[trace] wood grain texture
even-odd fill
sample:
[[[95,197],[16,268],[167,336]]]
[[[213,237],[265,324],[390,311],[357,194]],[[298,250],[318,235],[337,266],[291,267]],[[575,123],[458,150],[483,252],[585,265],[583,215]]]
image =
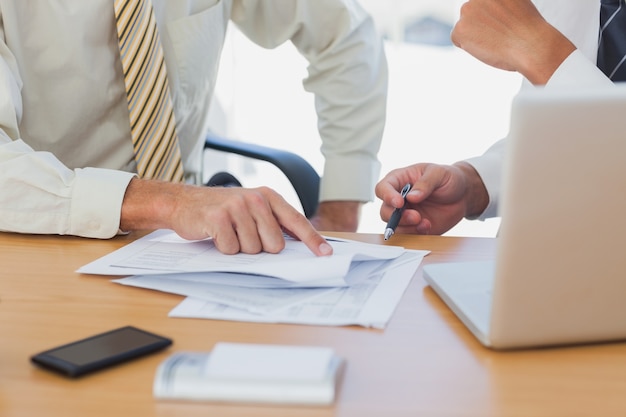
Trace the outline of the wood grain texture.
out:
[[[61,236],[37,236],[0,233],[0,417],[34,416],[59,417],[84,416],[359,416],[609,416],[626,414],[626,344],[621,343],[500,353],[483,348],[429,288],[418,271],[386,329],[378,330],[355,327],[337,327],[261,324],[207,320],[168,318],[167,313],[183,299],[179,296],[114,284],[106,277],[77,274],[76,269],[130,242],[142,234],[133,234],[108,240],[94,240]],[[152,395],[152,382],[156,368],[172,351],[189,350],[209,351],[218,341],[330,346],[348,360],[336,404],[332,407],[285,407],[156,401]],[[28,362],[30,355],[60,344],[124,325],[132,325],[171,337],[175,344],[167,351],[76,380],[68,380],[35,367]],[[490,259],[494,256],[495,239],[395,235],[386,243],[380,234],[331,234],[372,243],[431,250],[424,263],[454,260]]]

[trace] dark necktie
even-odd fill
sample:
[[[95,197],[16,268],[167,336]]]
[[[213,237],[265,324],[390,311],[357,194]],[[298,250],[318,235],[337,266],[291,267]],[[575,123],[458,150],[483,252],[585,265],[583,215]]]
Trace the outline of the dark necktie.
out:
[[[626,81],[626,0],[601,0],[600,21],[600,28],[598,48],[597,66],[613,81]]]

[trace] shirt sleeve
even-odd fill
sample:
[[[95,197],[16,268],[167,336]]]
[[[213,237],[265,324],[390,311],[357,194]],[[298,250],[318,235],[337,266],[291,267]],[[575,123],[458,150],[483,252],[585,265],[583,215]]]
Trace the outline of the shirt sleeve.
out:
[[[264,47],[271,48],[290,40],[309,63],[308,75],[304,82],[304,89],[315,94],[315,106],[318,117],[318,127],[322,142],[321,150],[325,160],[320,189],[320,201],[338,200],[373,201],[374,189],[380,173],[380,164],[377,158],[385,123],[388,74],[387,64],[382,41],[370,16],[353,0],[322,0],[244,1],[234,1],[231,18],[252,41]]]
[[[595,64],[582,54],[579,50],[575,50],[556,70],[544,88],[549,89],[591,87],[610,87],[614,84],[599,70]],[[489,203],[486,209],[477,219],[482,220],[499,215],[498,206],[501,188],[502,165],[508,139],[504,138],[495,143],[483,155],[466,160],[477,170],[487,190],[489,197]],[[521,89],[535,88],[526,81]]]
[[[134,174],[121,171],[95,168],[88,168],[71,170],[64,166],[58,159],[48,152],[35,152],[21,140],[6,142],[3,137],[0,147],[0,230],[13,232],[41,234],[67,234],[95,238],[109,238],[117,234],[119,228],[122,203],[127,186]]]
[[[489,202],[484,212],[477,217],[469,220],[483,220],[498,216],[498,204],[500,193],[500,182],[503,162],[507,139],[501,139],[492,145],[485,153],[480,156],[469,159],[465,161],[472,165],[479,175],[488,192],[489,198]]]
[[[21,80],[14,61],[4,42],[0,41],[0,231],[43,234],[69,234],[97,238],[107,238],[115,235],[119,228],[122,201],[127,186],[134,174],[110,170],[90,168],[71,170],[62,164],[58,159],[48,152],[37,152],[20,139],[19,126],[22,111]]]
[[[581,87],[605,87],[614,85],[610,79],[596,66],[595,62],[590,61],[581,51],[577,49],[564,61],[560,65],[551,77],[545,87],[548,89],[564,87],[571,88],[572,86]]]

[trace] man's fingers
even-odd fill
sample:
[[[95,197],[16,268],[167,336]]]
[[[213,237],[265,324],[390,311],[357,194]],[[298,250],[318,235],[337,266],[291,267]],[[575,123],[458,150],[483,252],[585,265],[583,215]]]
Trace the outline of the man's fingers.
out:
[[[288,230],[290,234],[304,243],[316,256],[327,256],[332,254],[333,250],[326,240],[322,237],[305,217],[289,204],[278,194],[268,189],[269,194],[267,196],[270,208],[277,221],[277,226],[280,225],[283,229]],[[280,226],[276,230],[281,231]]]
[[[282,229],[269,202],[259,195],[259,201],[252,201],[251,212],[256,222],[254,231],[260,239],[260,245],[265,252],[272,253],[278,253],[284,249],[285,245],[285,241]]]
[[[222,253],[230,255],[235,254],[240,252],[239,238],[232,227],[219,227],[218,230],[211,234],[213,238],[213,241],[217,249]]]
[[[410,202],[417,203],[426,199],[438,188],[442,186],[446,178],[446,171],[442,166],[436,165],[429,165],[424,170],[422,175],[415,183],[412,189],[407,196]]]

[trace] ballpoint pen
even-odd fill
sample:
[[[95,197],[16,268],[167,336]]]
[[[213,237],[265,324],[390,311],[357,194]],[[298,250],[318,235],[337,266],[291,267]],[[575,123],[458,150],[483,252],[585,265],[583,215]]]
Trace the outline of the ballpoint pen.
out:
[[[387,224],[384,234],[384,239],[387,240],[394,234],[397,227],[401,218],[406,205],[406,196],[411,188],[411,184],[407,183],[402,189],[400,193],[405,200],[403,206],[400,208],[396,208],[393,212]]]

